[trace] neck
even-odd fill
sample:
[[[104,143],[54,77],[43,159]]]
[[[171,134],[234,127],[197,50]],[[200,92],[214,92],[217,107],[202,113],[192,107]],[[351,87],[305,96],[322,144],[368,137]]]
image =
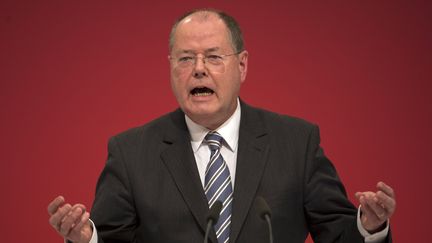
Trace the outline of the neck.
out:
[[[240,105],[238,101],[237,101],[231,111],[224,114],[218,115],[220,114],[202,115],[193,115],[187,114],[187,115],[193,122],[210,130],[215,130],[225,123],[228,119],[230,119],[235,112],[239,105]]]

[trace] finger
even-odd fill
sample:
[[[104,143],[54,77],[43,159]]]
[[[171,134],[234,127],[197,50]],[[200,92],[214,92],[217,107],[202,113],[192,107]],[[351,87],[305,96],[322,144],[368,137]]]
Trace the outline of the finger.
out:
[[[378,199],[377,203],[378,203],[386,210],[391,214],[394,212],[396,206],[396,202],[394,199],[383,192],[382,191],[378,191],[376,194],[377,199]]]
[[[355,195],[358,200],[361,200],[359,199],[363,196],[371,195],[375,193],[374,192],[366,191],[364,192],[356,192]]]
[[[89,221],[90,215],[88,212],[84,212],[80,218],[75,222],[75,226],[73,227],[71,233],[70,231],[70,235],[74,234],[79,235],[81,234],[81,231],[83,227],[87,227],[88,226],[90,227]]]
[[[361,197],[360,200],[361,207],[360,209],[362,213],[368,217],[369,217],[373,216],[372,217],[376,218],[376,216],[373,211],[367,203],[365,197]]]
[[[356,196],[359,201],[361,197],[369,197],[375,195],[375,192],[367,191],[363,192],[356,192],[355,195]]]
[[[91,225],[89,221],[90,214],[88,212],[84,212],[80,219],[76,224],[71,230],[66,238],[73,242],[77,241],[78,242],[87,242],[91,239],[88,238],[92,236],[92,230]]]
[[[64,236],[68,236],[71,230],[75,225],[77,221],[79,222],[84,212],[81,208],[82,207],[76,207],[72,210],[70,210],[70,213],[63,218],[60,228],[60,233],[64,235]]]
[[[367,205],[371,208],[374,213],[378,218],[379,219],[383,221],[386,220],[386,211],[378,202],[378,198],[377,200],[376,196],[369,196],[365,198]]]
[[[76,228],[80,230],[83,226],[89,225],[90,227],[89,223],[90,215],[88,212],[85,212],[77,223],[74,229]]]
[[[72,207],[70,204],[65,204],[65,205],[58,208],[56,212],[50,217],[49,221],[52,226],[53,226],[58,232],[62,223],[63,218],[69,213]]]
[[[59,196],[57,197],[49,204],[47,209],[49,214],[52,215],[57,211],[58,207],[62,205],[63,203],[64,205],[65,200],[63,196]]]
[[[395,194],[393,189],[389,186],[383,182],[381,181],[377,183],[377,189],[382,191],[389,196],[393,198],[395,198]]]
[[[84,214],[86,211],[86,207],[82,204],[76,204],[72,207],[71,212],[75,212],[73,211],[80,209],[82,211],[81,216],[77,218],[75,222],[72,224],[72,228],[76,226],[75,225],[79,223],[81,219],[81,218]]]
[[[85,213],[86,209],[85,205],[81,204],[75,204],[72,209],[74,210],[79,207],[80,209],[81,207],[82,211],[84,211]]]
[[[364,195],[363,195],[360,193],[356,193],[356,195],[358,198],[358,200],[362,208],[366,206],[365,204],[366,204],[365,202]]]
[[[376,214],[375,214],[373,210],[368,204],[365,196],[362,196],[359,201],[360,201],[361,206],[360,209],[362,213],[362,215],[369,219],[370,220],[379,221],[379,219]]]

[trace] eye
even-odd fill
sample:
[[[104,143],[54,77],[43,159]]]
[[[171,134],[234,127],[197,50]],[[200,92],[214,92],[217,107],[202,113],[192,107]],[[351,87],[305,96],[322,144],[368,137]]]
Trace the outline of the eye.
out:
[[[207,61],[214,64],[218,64],[222,62],[222,57],[218,55],[210,55],[206,56]]]
[[[193,56],[183,56],[178,58],[178,62],[183,63],[191,62],[195,59],[194,58]]]

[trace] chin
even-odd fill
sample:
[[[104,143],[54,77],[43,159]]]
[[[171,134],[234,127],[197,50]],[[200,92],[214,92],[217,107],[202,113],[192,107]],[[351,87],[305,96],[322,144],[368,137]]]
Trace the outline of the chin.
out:
[[[183,110],[185,113],[187,115],[194,120],[197,120],[208,119],[214,116],[218,113],[218,109],[217,109],[213,107],[199,107],[193,106],[195,107],[186,107]]]
[[[201,117],[203,118],[211,116],[215,114],[216,112],[215,110],[209,109],[198,109],[194,108],[196,109],[189,109],[187,113],[190,116],[197,117]]]
[[[218,105],[212,102],[213,103],[196,103],[192,102],[190,103],[185,105],[186,110],[188,110],[190,114],[204,115],[213,114],[217,112],[219,110]]]

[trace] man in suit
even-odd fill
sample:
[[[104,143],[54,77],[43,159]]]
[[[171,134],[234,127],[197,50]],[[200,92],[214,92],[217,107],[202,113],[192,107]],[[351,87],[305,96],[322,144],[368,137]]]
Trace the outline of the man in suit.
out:
[[[244,48],[240,28],[232,17],[215,10],[195,10],[183,16],[174,24],[170,37],[171,86],[180,108],[143,126],[129,130],[112,138],[109,143],[107,163],[99,179],[91,219],[83,204],[70,205],[60,196],[53,200],[48,207],[50,223],[66,240],[74,242],[202,242],[207,224],[207,216],[212,200],[223,202],[219,220],[210,234],[210,242],[264,243],[268,241],[267,223],[260,218],[256,197],[263,197],[272,211],[273,231],[275,242],[303,242],[310,231],[315,242],[391,242],[388,221],[395,209],[396,204],[393,190],[382,182],[377,183],[377,192],[360,192],[356,194],[361,206],[358,210],[351,204],[332,164],[325,156],[321,148],[318,127],[303,120],[251,107],[238,98],[240,87],[246,78],[248,53]],[[212,165],[220,164],[212,175]],[[220,183],[213,194],[212,187],[218,184],[220,178]]]

